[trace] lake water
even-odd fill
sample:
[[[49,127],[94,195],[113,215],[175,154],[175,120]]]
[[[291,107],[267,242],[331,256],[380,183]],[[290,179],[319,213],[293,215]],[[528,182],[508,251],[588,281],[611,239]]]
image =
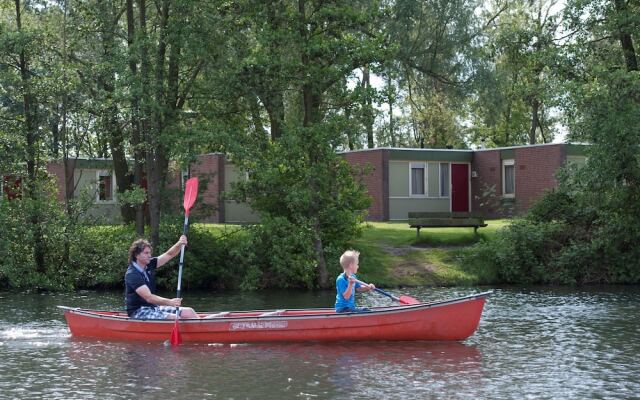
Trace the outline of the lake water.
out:
[[[588,398],[640,398],[640,287],[631,287],[561,288],[535,288],[509,287],[497,288],[488,300],[477,333],[462,343],[411,342],[407,343],[261,344],[218,345],[214,344],[185,344],[177,348],[164,347],[162,343],[117,343],[71,339],[62,314],[55,305],[103,309],[121,308],[121,292],[85,292],[70,294],[23,294],[0,292],[0,399],[129,399],[135,397],[154,399],[314,399],[537,398],[579,399]],[[186,292],[184,303],[201,311],[284,308],[324,307],[332,305],[335,292],[263,291],[255,293],[217,293]],[[427,301],[444,299],[481,292],[491,288],[416,288],[392,291]],[[374,293],[359,294],[359,304],[364,306],[389,305],[388,299]]]

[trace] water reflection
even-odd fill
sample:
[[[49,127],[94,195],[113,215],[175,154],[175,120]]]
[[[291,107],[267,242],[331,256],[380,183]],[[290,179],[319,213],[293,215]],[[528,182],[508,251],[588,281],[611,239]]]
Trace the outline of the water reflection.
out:
[[[423,390],[434,385],[454,387],[469,390],[482,378],[482,356],[477,346],[458,343],[370,343],[244,344],[240,345],[188,344],[177,348],[165,347],[156,343],[94,343],[73,339],[67,353],[69,365],[74,372],[74,381],[92,382],[96,392],[107,392],[117,386],[119,395],[124,397],[144,393],[160,398],[169,398],[166,393],[179,393],[183,396],[240,395],[244,398],[280,398],[293,396],[354,398],[388,396],[392,398],[400,393],[407,393],[403,387],[411,387],[415,390]]]

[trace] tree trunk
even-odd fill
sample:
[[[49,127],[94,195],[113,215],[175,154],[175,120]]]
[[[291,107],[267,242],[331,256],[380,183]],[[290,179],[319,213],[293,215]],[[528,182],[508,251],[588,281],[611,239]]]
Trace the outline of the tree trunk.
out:
[[[394,97],[391,92],[393,88],[392,85],[392,80],[390,74],[387,78],[387,90],[388,94],[389,114],[389,132],[391,144],[391,147],[396,147],[396,141],[394,125],[393,110],[394,101]]]
[[[140,115],[139,104],[140,102],[137,88],[132,91],[131,100],[131,143],[133,150],[134,159],[133,174],[133,184],[138,187],[142,187],[143,164],[144,154],[142,150],[141,135],[141,129],[139,119]],[[129,55],[129,67],[133,82],[138,82],[136,56],[134,48],[135,36],[135,21],[133,4],[133,0],[126,0],[127,29],[127,39]],[[143,205],[135,205],[135,218],[136,232],[138,236],[144,236],[144,222]]]
[[[40,190],[37,183],[38,178],[37,173],[37,124],[36,120],[34,99],[31,93],[30,73],[27,54],[25,52],[24,48],[21,48],[19,56],[19,66],[21,77],[23,100],[24,123],[26,135],[26,157],[27,173],[26,192],[27,196],[33,203],[33,208],[30,212],[29,220],[33,234],[33,246],[35,266],[38,273],[45,273],[45,251],[42,228],[40,218],[41,213],[39,204],[41,199]],[[16,12],[16,22],[18,31],[22,31],[21,10],[21,5],[19,0],[15,0]]]
[[[261,98],[264,104],[268,114],[270,123],[271,141],[277,141],[283,134],[285,117],[284,96],[283,92],[277,83],[272,81],[267,83],[267,88],[262,94]],[[267,5],[267,20],[272,31],[277,32],[283,29],[283,24],[282,19],[278,14],[284,13],[281,2],[275,2]],[[269,41],[269,46],[273,54],[279,54],[278,48],[279,44],[273,41]]]
[[[364,111],[364,122],[367,135],[367,144],[370,149],[375,147],[374,138],[373,126],[374,122],[373,110],[372,105],[372,100],[370,94],[370,71],[368,65],[363,68],[363,75],[362,86],[365,98],[364,105],[363,103]]]
[[[348,147],[350,151],[355,149],[355,143],[353,131],[350,127],[347,132]],[[349,106],[345,106],[344,111],[345,118],[348,123],[350,122],[351,116],[351,107]]]
[[[310,216],[313,222],[314,236],[313,243],[316,259],[318,274],[318,284],[320,288],[329,288],[329,282],[328,273],[322,240],[319,210],[317,207],[317,202],[312,202],[310,209]],[[303,126],[309,128],[320,121],[320,113],[321,95],[315,92],[311,82],[305,80],[302,86],[303,107],[304,111]],[[306,21],[305,0],[298,0],[300,23],[300,38],[303,43],[307,43],[308,35],[306,29]],[[301,56],[302,65],[305,71],[312,67],[308,53],[303,50]],[[317,164],[317,152],[311,149],[309,156],[310,163],[309,167],[314,168]],[[316,189],[318,185],[312,173],[310,177],[309,187],[312,193],[317,193]]]
[[[140,47],[140,77],[142,100],[140,104],[141,132],[141,142],[146,144],[151,142],[150,122],[152,111],[150,105],[150,76],[151,70],[148,58],[148,38],[146,26],[146,0],[138,0],[138,5],[140,17],[140,36],[141,40]],[[160,218],[152,219],[151,214],[152,190],[156,190],[152,186],[152,178],[149,172],[152,168],[154,152],[151,146],[147,146],[144,153],[146,170],[147,170],[147,202],[149,210],[149,221],[153,238],[153,222],[158,222]],[[155,225],[156,241],[159,237],[158,234],[159,226]]]
[[[116,81],[115,72],[111,70],[103,73],[99,80],[100,88],[104,93],[103,103],[109,104],[101,116],[102,124],[106,129],[106,135],[111,156],[116,183],[117,193],[121,194],[132,188],[124,148],[124,133],[120,125],[118,117],[120,113],[115,99]],[[108,65],[115,59],[117,19],[114,15],[118,13],[106,2],[101,2],[100,5],[104,20],[101,33],[103,64]],[[121,217],[125,223],[131,222],[134,217],[133,210],[127,205],[121,205]]]
[[[265,142],[268,136],[266,131],[265,131],[260,113],[260,107],[258,101],[258,97],[255,95],[249,95],[248,100],[251,114],[252,122],[254,126],[254,130],[257,140],[261,143]]]
[[[536,144],[536,133],[537,129],[540,125],[539,116],[539,108],[540,104],[538,99],[534,98],[531,102],[532,117],[531,126],[529,133],[529,144]]]
[[[618,34],[626,65],[627,71],[638,71],[638,63],[632,37],[628,31],[628,27],[618,25]],[[619,22],[621,19],[628,20],[627,14],[629,11],[626,2],[622,0],[614,0],[616,10]]]
[[[264,104],[268,114],[270,124],[271,138],[272,142],[277,140],[283,135],[284,119],[284,105],[282,93],[278,89],[274,89],[272,93],[263,95],[261,98]]]

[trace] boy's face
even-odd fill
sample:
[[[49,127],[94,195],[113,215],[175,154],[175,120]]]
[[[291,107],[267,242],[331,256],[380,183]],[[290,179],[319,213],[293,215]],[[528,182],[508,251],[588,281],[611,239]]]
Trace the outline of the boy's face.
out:
[[[360,261],[356,260],[350,264],[349,267],[349,271],[352,275],[353,274],[357,273],[359,266],[359,262]]]

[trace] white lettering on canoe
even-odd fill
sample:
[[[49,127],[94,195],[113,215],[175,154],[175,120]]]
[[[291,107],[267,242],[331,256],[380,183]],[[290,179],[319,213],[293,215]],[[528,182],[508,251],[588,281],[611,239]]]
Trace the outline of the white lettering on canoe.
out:
[[[289,325],[287,321],[252,321],[250,322],[234,322],[230,324],[229,330],[233,331],[240,330],[268,329],[278,329],[285,328]]]

